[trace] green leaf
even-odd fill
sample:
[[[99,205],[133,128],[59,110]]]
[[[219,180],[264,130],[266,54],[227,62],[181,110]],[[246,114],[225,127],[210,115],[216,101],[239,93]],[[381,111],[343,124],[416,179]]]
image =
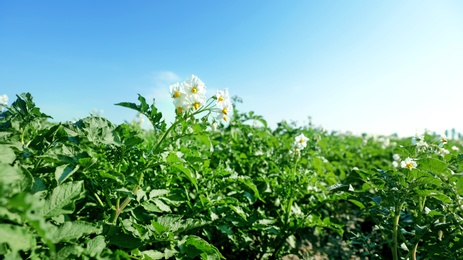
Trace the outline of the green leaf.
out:
[[[68,245],[63,247],[57,254],[56,259],[75,259],[80,257],[84,250],[81,246],[77,245],[73,244],[75,245]]]
[[[194,178],[192,173],[190,169],[187,168],[180,164],[173,164],[173,167],[177,168],[179,170],[184,173],[187,178],[195,187],[197,190],[197,180]]]
[[[35,239],[31,232],[27,230],[23,227],[16,226],[8,224],[0,224],[0,245],[4,243],[8,244],[8,245],[13,252],[17,252],[21,250],[28,251],[32,249],[35,245]]]
[[[114,105],[128,108],[135,110],[139,112],[142,112],[139,108],[135,103],[125,102],[119,102],[121,103],[117,103]]]
[[[42,215],[46,217],[52,217],[57,216],[63,214],[69,214],[74,212],[75,208],[75,201],[84,197],[85,193],[83,181],[78,181],[76,182],[68,182],[54,188],[51,195],[45,202],[44,208],[42,210]]]
[[[0,162],[0,183],[4,184],[5,185],[9,185],[21,181],[24,177],[19,168],[15,167],[12,166],[6,163]]]
[[[158,197],[169,193],[169,190],[163,189],[153,189],[155,190],[151,190],[149,194],[149,198],[151,199],[152,198]]]
[[[165,204],[162,200],[158,199],[154,199],[153,201],[156,206],[163,212],[171,212],[171,210],[169,206]]]
[[[106,247],[106,244],[105,237],[101,235],[99,235],[90,240],[87,244],[87,248],[86,249],[89,255],[92,257],[98,256]]]
[[[198,255],[204,260],[214,260],[224,258],[221,254],[218,249],[203,239],[197,236],[191,235],[189,235],[186,240],[184,244],[186,253],[189,257],[193,258],[198,256]]]
[[[429,171],[435,173],[442,173],[447,170],[447,164],[444,162],[434,158],[424,158],[417,161],[418,165],[417,168],[423,171]]]
[[[74,174],[80,167],[79,165],[75,165],[65,164],[66,165],[61,165],[57,167],[56,166],[55,175],[55,180],[59,183],[57,184],[62,184],[65,180]]]
[[[152,250],[146,250],[141,252],[142,256],[143,254],[143,259],[156,260],[160,259],[164,259],[165,256],[164,253],[158,251]]]
[[[0,145],[0,162],[3,163],[8,164],[12,164],[16,158],[16,156],[13,150],[9,146],[5,145]]]
[[[254,192],[254,196],[261,200],[263,199],[261,198],[257,187],[252,181],[250,178],[238,178],[238,182],[239,181],[244,184]]]
[[[34,193],[41,191],[43,191],[47,190],[47,186],[46,186],[44,181],[41,179],[37,177],[34,177],[34,182],[32,186],[31,192]]]
[[[351,199],[347,200],[349,201],[360,208],[361,210],[365,208],[364,204],[357,200]]]
[[[78,239],[88,234],[101,233],[101,228],[95,226],[91,223],[82,221],[75,221],[73,222],[66,222],[61,226],[56,229],[51,235],[55,243],[64,242],[70,242]]]

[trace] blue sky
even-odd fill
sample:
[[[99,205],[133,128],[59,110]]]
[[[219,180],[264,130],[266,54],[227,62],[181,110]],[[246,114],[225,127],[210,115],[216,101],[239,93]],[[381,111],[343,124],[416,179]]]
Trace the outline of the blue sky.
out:
[[[104,111],[103,115],[115,123],[132,120],[136,113],[113,104],[124,101],[136,102],[138,92],[149,99],[155,98],[159,108],[168,118],[172,118],[174,109],[168,94],[168,86],[195,74],[205,82],[210,96],[214,90],[228,87],[231,94],[241,97],[244,102],[237,108],[242,111],[252,111],[263,116],[272,126],[284,119],[306,124],[310,115],[314,124],[330,130],[350,131],[359,133],[412,135],[425,129],[441,132],[452,127],[463,133],[462,108],[463,104],[463,1],[374,0],[228,1],[146,1],[0,1],[0,94],[7,94],[12,102],[18,93],[31,92],[38,106],[58,122],[87,116],[95,109]]]

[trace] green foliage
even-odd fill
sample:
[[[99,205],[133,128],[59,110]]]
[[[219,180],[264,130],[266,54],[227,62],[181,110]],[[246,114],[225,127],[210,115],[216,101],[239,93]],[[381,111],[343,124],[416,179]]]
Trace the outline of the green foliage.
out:
[[[229,124],[216,129],[210,125],[208,117],[212,110],[209,105],[197,111],[178,115],[174,122],[168,127],[154,103],[149,105],[140,94],[137,103],[122,102],[116,105],[135,110],[149,119],[154,129],[146,130],[131,124],[115,125],[103,117],[90,116],[74,122],[51,123],[34,103],[31,94],[27,93],[19,96],[0,118],[0,258],[61,259],[73,258],[84,259],[279,259],[290,254],[308,258],[321,255],[334,259],[367,258],[398,259],[407,257],[411,259],[461,258],[463,250],[461,197],[463,193],[463,156],[456,151],[441,150],[453,146],[461,147],[460,140],[450,140],[445,145],[429,134],[423,137],[428,146],[413,144],[409,138],[358,136],[333,132],[329,133],[310,125],[301,127],[281,121],[273,131],[268,127],[265,119],[253,113],[241,113],[235,107]],[[294,138],[303,133],[308,139],[305,149],[293,150]],[[400,163],[409,157],[415,160],[417,167],[402,168]],[[392,163],[394,154],[400,156],[395,168]]]

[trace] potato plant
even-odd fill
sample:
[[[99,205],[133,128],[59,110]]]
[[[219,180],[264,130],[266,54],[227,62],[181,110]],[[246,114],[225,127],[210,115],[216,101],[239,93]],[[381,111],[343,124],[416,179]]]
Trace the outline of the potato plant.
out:
[[[207,100],[204,82],[193,76],[183,82],[172,85],[170,90],[177,115],[173,123],[167,124],[154,102],[149,103],[139,94],[138,103],[120,102],[118,106],[136,111],[152,124],[151,130],[143,129],[135,122],[116,125],[101,116],[89,116],[74,122],[52,123],[51,118],[37,107],[30,93],[22,93],[0,113],[0,257],[7,259],[279,259],[290,255],[305,259],[419,259],[461,259],[463,251],[462,223],[463,155],[459,153],[461,141],[429,133],[411,138],[361,136],[327,131],[310,125],[304,126],[283,122],[273,129],[269,128],[264,118],[251,112],[243,113],[237,110],[240,98],[230,98],[227,90],[221,90]]]

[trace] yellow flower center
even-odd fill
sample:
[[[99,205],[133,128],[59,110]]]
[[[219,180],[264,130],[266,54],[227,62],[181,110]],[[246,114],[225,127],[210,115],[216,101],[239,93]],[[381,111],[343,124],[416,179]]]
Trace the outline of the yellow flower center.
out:
[[[194,106],[195,110],[198,110],[200,105],[200,103],[199,102],[195,102],[194,104],[193,102],[193,108]]]
[[[299,141],[299,143],[304,143],[304,140],[301,138]]]
[[[411,163],[407,163],[406,166],[408,169],[412,169],[413,168],[413,164]]]
[[[176,114],[181,114],[183,112],[183,108],[181,107],[177,107],[176,112],[178,113]]]
[[[177,98],[180,97],[180,93],[177,91],[175,91],[173,95],[173,98]]]
[[[226,119],[228,119],[226,115],[224,117],[223,115],[223,120],[226,121],[228,120]]]
[[[218,99],[219,102],[223,101],[224,99],[221,95]]]
[[[198,90],[197,86],[193,86],[191,90],[192,93],[195,94],[199,91]]]
[[[226,115],[228,114],[227,108],[224,108],[222,111],[223,114]]]

